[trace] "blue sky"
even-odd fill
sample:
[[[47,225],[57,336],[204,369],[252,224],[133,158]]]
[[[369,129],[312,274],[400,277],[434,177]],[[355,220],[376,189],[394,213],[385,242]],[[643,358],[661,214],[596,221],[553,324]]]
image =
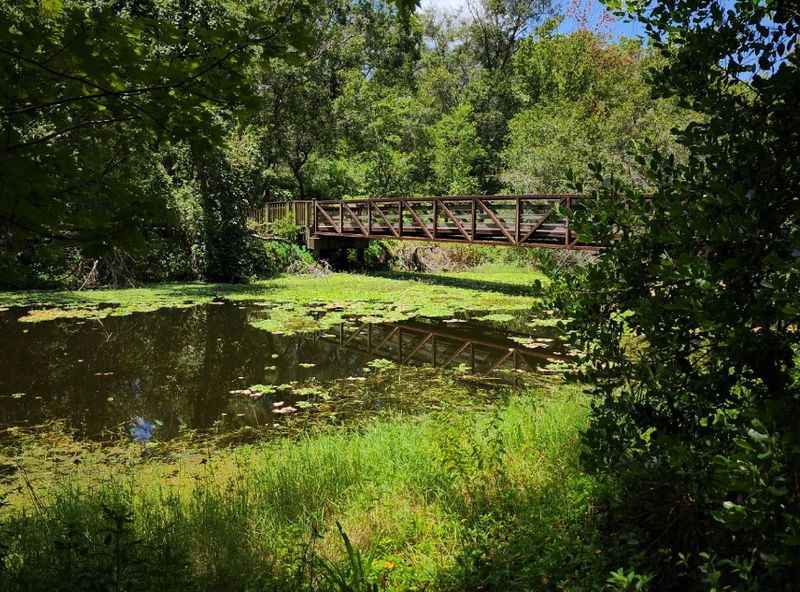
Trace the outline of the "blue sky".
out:
[[[421,0],[421,8],[424,9],[430,8],[451,13],[459,11],[466,11],[467,0]],[[644,35],[643,28],[637,23],[626,23],[618,20],[610,24],[608,30],[612,38],[617,39],[622,36],[634,37],[635,36]],[[565,20],[561,27],[561,31],[568,32],[577,28],[577,23],[569,20]],[[594,8],[595,12],[601,10],[600,2],[594,1]]]

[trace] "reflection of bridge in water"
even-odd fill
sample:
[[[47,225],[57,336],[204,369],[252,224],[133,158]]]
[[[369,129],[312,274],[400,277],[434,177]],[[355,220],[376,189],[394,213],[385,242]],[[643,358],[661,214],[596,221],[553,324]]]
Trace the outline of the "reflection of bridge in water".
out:
[[[558,341],[551,338],[532,339],[538,347],[527,347],[508,339],[480,336],[478,332],[485,331],[485,327],[474,326],[454,327],[435,326],[422,322],[409,321],[396,324],[342,323],[317,337],[322,340],[334,344],[341,348],[361,352],[375,358],[385,358],[400,364],[422,364],[445,368],[464,364],[469,367],[472,373],[488,373],[498,369],[513,370],[534,370],[549,362],[566,359]]]

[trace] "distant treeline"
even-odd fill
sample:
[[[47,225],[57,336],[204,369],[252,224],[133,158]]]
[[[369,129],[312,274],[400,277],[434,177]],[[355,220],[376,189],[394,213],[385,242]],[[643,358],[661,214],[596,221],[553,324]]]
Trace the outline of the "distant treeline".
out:
[[[683,127],[692,116],[671,101],[651,99],[645,77],[664,60],[634,40],[612,42],[588,30],[559,34],[560,14],[548,1],[473,2],[462,17],[411,11],[408,2],[250,0],[246,2],[134,2],[97,3],[87,0],[58,2],[5,3],[0,8],[0,187],[0,286],[13,287],[54,284],[77,285],[194,278],[240,280],[271,266],[260,246],[249,238],[244,218],[247,208],[271,200],[375,195],[554,191],[566,189],[568,168],[585,177],[589,160],[598,160],[619,174],[638,181],[637,165],[628,155],[634,143],[646,140],[671,149],[670,127]]]

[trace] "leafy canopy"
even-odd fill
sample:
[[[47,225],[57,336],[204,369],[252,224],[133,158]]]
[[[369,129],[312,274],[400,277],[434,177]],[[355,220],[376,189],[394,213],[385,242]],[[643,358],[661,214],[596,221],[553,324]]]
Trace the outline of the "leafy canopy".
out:
[[[629,180],[594,166],[599,188],[592,190],[577,231],[608,245],[598,264],[570,276],[556,297],[573,319],[568,325],[575,340],[587,353],[586,378],[596,385],[592,426],[586,435],[587,461],[621,486],[616,504],[612,506],[613,525],[639,554],[638,560],[660,575],[660,589],[694,587],[722,589],[789,589],[797,582],[800,533],[800,383],[797,369],[800,310],[800,109],[800,60],[795,45],[800,28],[800,14],[789,2],[686,0],[665,3],[633,2],[625,6],[645,26],[652,43],[668,62],[650,75],[656,96],[673,99],[703,114],[677,137],[689,155],[685,163],[658,149],[638,157],[653,191],[648,195]]]

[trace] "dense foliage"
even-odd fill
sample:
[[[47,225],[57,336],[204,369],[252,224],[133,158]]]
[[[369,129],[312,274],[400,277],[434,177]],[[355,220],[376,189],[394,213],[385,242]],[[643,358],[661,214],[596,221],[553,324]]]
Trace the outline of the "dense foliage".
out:
[[[800,29],[800,15],[790,2],[719,2],[712,0],[688,0],[666,3],[632,3],[628,10],[645,25],[654,46],[671,59],[665,69],[651,73],[656,96],[673,97],[704,116],[678,136],[689,157],[684,163],[656,148],[638,160],[654,190],[649,196],[625,178],[595,166],[598,183],[580,230],[610,245],[598,265],[581,269],[560,288],[559,299],[574,319],[568,326],[587,356],[586,377],[596,385],[591,427],[586,435],[586,461],[619,488],[609,507],[610,528],[629,552],[632,564],[657,576],[658,589],[792,590],[800,580],[800,382],[797,368],[800,302],[800,112],[797,108],[800,84],[795,40]]]
[[[239,196],[232,195],[223,207],[215,195],[230,191],[236,173],[231,170],[230,155],[220,155],[220,145],[233,129],[241,107],[258,104],[251,70],[270,56],[290,57],[308,43],[308,6],[295,2],[195,2],[189,10],[180,1],[103,3],[69,0],[62,2],[3,3],[0,7],[0,38],[2,106],[0,150],[3,197],[0,208],[3,283],[14,285],[71,268],[65,258],[106,258],[106,272],[124,272],[130,251],[156,254],[169,265],[170,253],[183,241],[198,242],[189,232],[180,237],[181,222],[191,227],[199,222],[184,206],[200,208],[206,222],[202,229],[213,232],[220,210],[241,207]],[[176,151],[186,154],[181,172],[197,184],[197,196],[187,205],[186,187],[177,171]],[[220,255],[213,245],[207,252],[214,277]],[[193,270],[175,269],[180,276]]]
[[[646,183],[637,163],[624,156],[631,146],[647,137],[669,147],[672,126],[682,127],[694,118],[673,100],[651,101],[642,72],[665,61],[635,41],[612,42],[585,29],[571,34],[557,33],[562,16],[547,0],[474,1],[462,17],[411,11],[414,2],[248,0],[244,2],[155,2],[29,1],[0,5],[0,160],[0,284],[16,288],[41,283],[80,285],[194,278],[241,280],[273,266],[261,244],[252,240],[245,223],[246,211],[269,200],[403,194],[480,193],[563,190],[566,166],[585,172],[587,156],[598,158],[637,183]]]

